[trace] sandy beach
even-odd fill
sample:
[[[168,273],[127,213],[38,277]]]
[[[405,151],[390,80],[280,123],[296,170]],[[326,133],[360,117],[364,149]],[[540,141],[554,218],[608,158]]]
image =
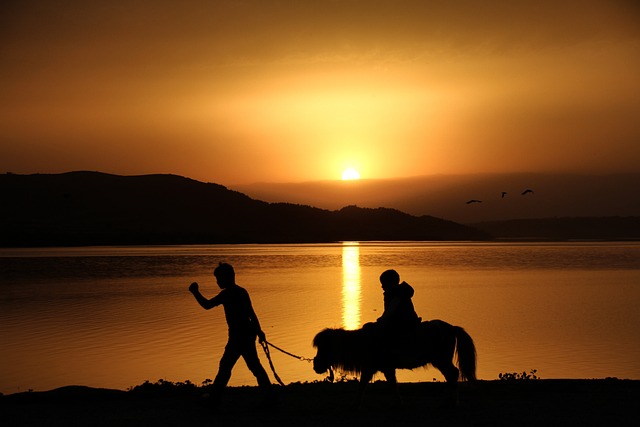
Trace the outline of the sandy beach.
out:
[[[199,387],[151,384],[126,391],[70,386],[44,392],[30,392],[7,395],[0,398],[3,426],[112,426],[135,426],[146,425],[163,426],[186,425],[194,426],[247,425],[272,426],[388,426],[392,425],[413,426],[539,426],[543,425],[610,426],[625,426],[638,425],[636,403],[640,397],[640,381],[611,379],[571,380],[538,380],[480,381],[460,384],[460,405],[454,410],[439,409],[445,383],[400,383],[402,402],[399,406],[390,395],[383,382],[370,384],[361,408],[355,411],[353,405],[357,384],[353,381],[334,383],[296,383],[278,388],[279,404],[275,407],[264,407],[257,387],[231,387],[216,410],[204,405],[201,396],[205,390]]]

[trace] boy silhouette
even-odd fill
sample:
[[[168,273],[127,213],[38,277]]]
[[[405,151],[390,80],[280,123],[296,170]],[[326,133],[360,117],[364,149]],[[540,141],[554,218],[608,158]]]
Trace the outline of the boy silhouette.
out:
[[[200,293],[198,283],[194,282],[189,286],[189,290],[194,296],[197,302],[206,310],[222,305],[224,309],[226,321],[228,326],[228,341],[219,364],[219,369],[213,383],[212,404],[217,404],[230,379],[233,367],[242,356],[247,366],[256,378],[259,386],[263,393],[266,403],[273,403],[273,396],[272,385],[267,374],[260,361],[256,350],[255,341],[257,336],[261,343],[266,340],[265,335],[260,326],[258,318],[252,306],[249,294],[246,290],[235,283],[235,272],[232,266],[226,263],[219,263],[213,273],[221,290],[219,294],[209,300]]]

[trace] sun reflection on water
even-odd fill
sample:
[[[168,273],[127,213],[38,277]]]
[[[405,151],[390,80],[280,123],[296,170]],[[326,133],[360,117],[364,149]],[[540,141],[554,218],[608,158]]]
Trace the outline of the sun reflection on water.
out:
[[[342,313],[343,327],[349,330],[358,329],[361,321],[360,317],[361,283],[361,277],[359,257],[359,242],[343,242],[342,255],[342,274],[343,278],[342,295],[342,302],[343,308]]]

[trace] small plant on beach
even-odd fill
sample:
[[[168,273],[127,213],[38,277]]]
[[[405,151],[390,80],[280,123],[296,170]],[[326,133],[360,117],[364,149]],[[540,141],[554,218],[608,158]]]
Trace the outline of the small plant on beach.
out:
[[[338,378],[336,378],[335,382],[340,383],[353,382],[357,382],[359,381],[357,377],[352,375],[352,376],[347,375],[349,374],[341,373]]]
[[[537,375],[537,369],[533,369],[528,372],[530,373],[525,372],[519,373],[500,373],[498,377],[501,380],[509,381],[522,380],[536,380],[540,378]]]
[[[152,392],[150,393],[166,392],[178,390],[192,390],[198,387],[189,380],[185,380],[184,382],[176,382],[168,381],[160,378],[157,382],[153,383],[148,380],[147,379],[144,383],[128,389],[129,391],[138,392]]]

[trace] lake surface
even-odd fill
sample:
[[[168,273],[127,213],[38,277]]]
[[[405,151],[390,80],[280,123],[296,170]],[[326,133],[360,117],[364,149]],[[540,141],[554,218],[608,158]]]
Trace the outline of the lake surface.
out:
[[[474,339],[478,350],[478,378],[497,379],[500,373],[536,370],[540,378],[640,378],[640,242],[518,243],[346,242],[333,244],[287,245],[235,245],[18,249],[0,249],[0,392],[7,394],[31,389],[44,390],[73,384],[122,389],[158,379],[199,383],[214,378],[226,341],[227,331],[222,306],[205,312],[186,289],[192,281],[198,281],[204,295],[211,298],[219,292],[211,272],[220,260],[235,266],[238,283],[250,293],[268,341],[296,355],[311,358],[315,355],[311,342],[316,333],[326,327],[356,328],[379,317],[383,308],[379,274],[392,267],[415,289],[414,304],[422,319],[438,318],[466,329]],[[322,380],[307,362],[270,350],[278,374],[285,383]],[[442,375],[433,368],[399,372],[399,381],[443,381]],[[241,360],[234,370],[230,385],[255,385],[255,380]],[[273,380],[266,358],[259,347],[262,362]]]

